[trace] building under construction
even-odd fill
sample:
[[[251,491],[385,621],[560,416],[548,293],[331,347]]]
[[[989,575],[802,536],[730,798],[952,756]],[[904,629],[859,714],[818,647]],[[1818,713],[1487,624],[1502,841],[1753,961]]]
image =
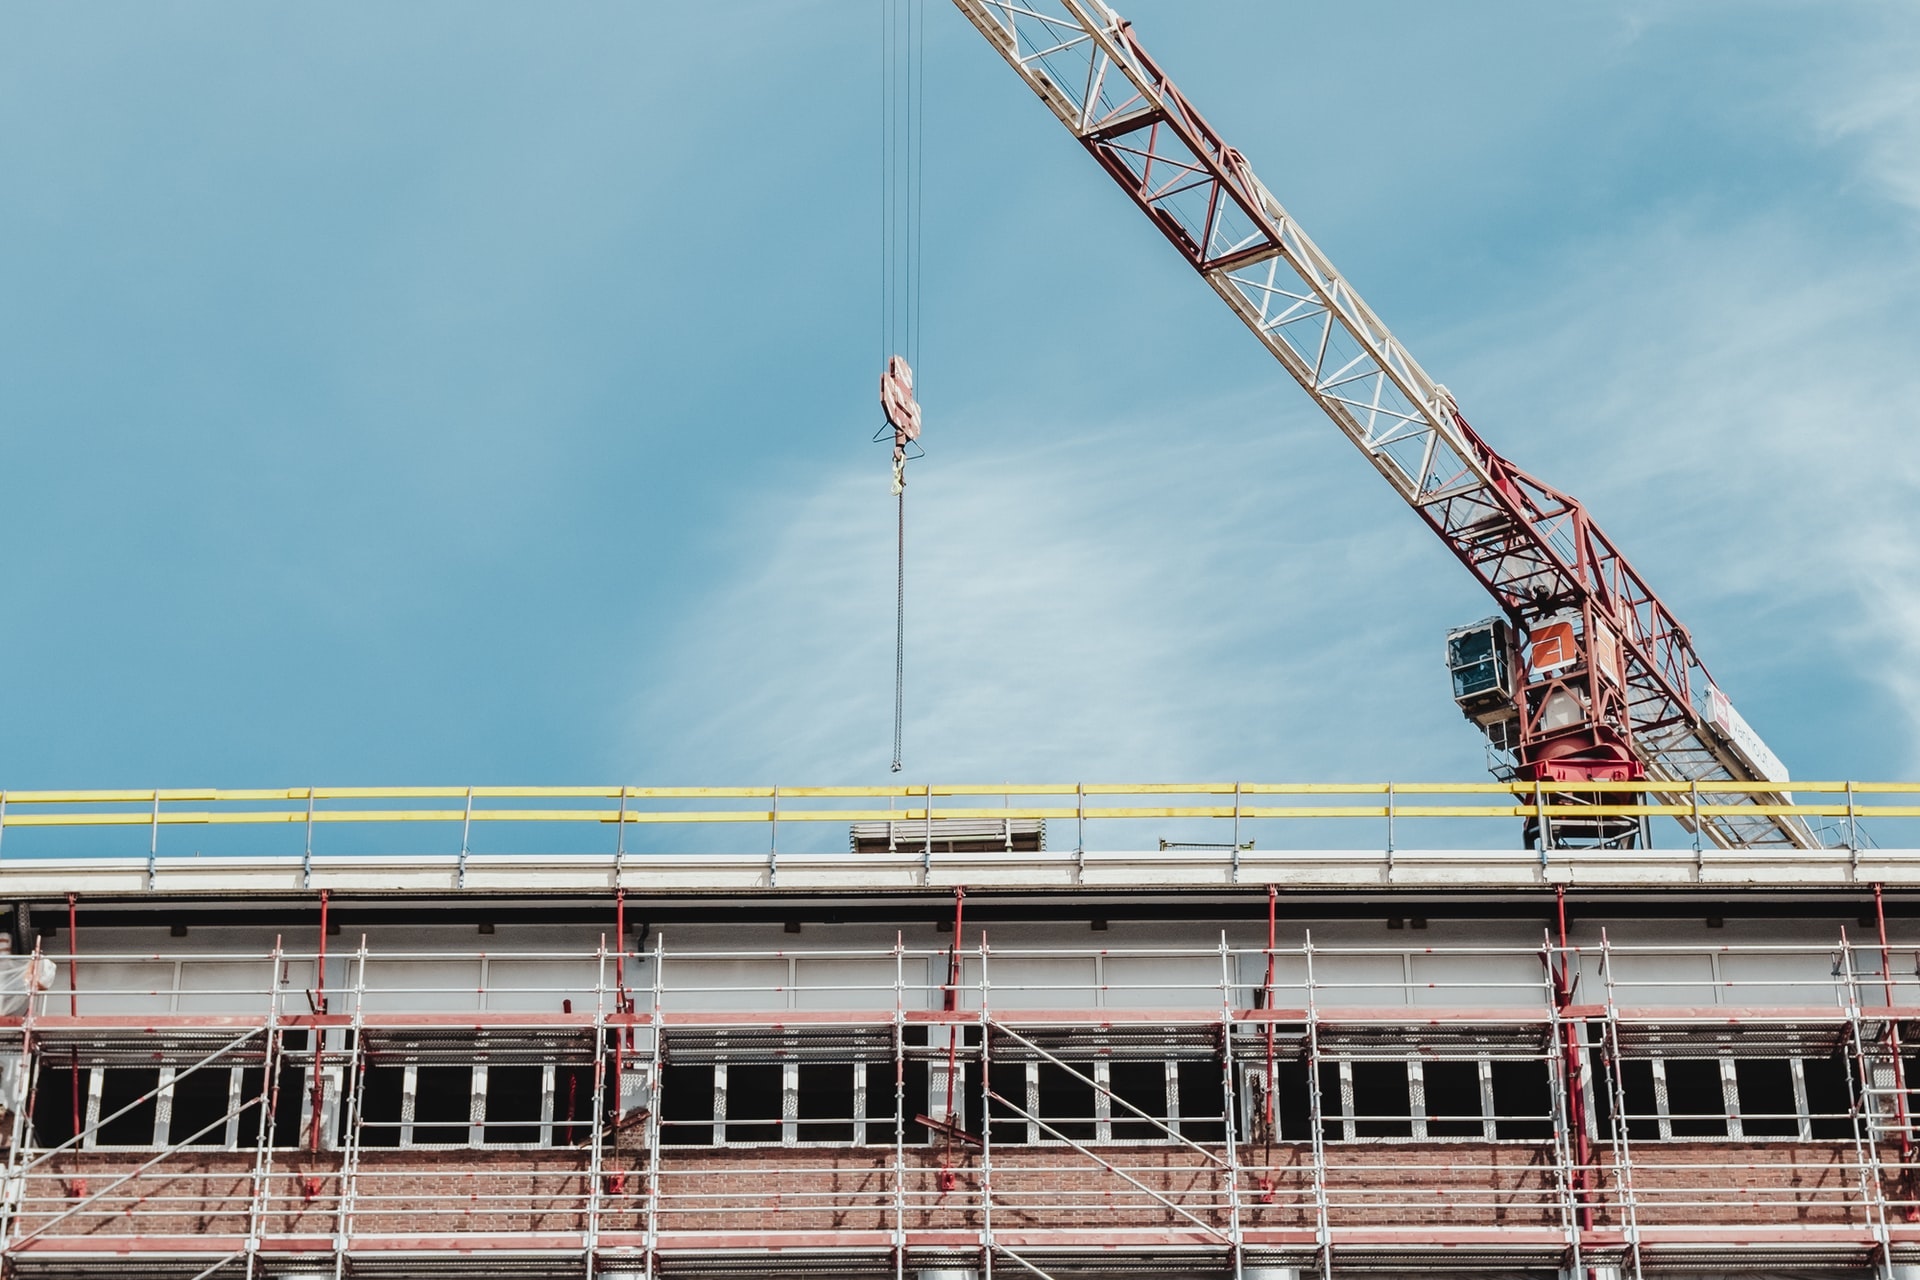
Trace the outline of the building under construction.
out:
[[[1919,786],[1796,782],[1710,677],[1692,637],[1582,506],[1497,453],[1101,0],[954,0],[961,13],[1492,597],[1496,614],[1446,637],[1453,698],[1486,739],[1495,782],[1394,783],[77,792],[1,792],[0,1131],[6,1138],[0,1257],[20,1280],[476,1277],[1260,1277],[1441,1271],[1613,1278],[1663,1272],[1838,1274],[1920,1266],[1920,1185],[1911,1118],[1920,1084]],[[909,330],[881,385],[905,573],[905,472],[922,428]],[[886,191],[891,244],[912,245],[913,160]],[[917,130],[889,116],[888,155]]]
[[[1455,786],[918,788],[8,794],[1,875],[15,955],[2,1019],[8,1098],[4,1256],[15,1277],[633,1276],[1275,1276],[1333,1272],[1857,1271],[1920,1263],[1920,1209],[1903,1044],[1920,1034],[1915,854],[1874,849],[1511,847],[1511,820],[1591,812],[1488,783]],[[1802,787],[1795,816],[1896,829],[1917,787]],[[236,830],[266,854],[188,857],[166,851],[181,834]],[[1737,807],[1709,788],[1687,790],[1690,821]],[[1604,808],[1655,809],[1642,795]]]

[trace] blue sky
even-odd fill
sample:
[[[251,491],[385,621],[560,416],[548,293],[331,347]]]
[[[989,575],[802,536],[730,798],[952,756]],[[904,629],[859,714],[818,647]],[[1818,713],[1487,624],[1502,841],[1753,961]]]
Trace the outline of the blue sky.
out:
[[[485,783],[823,783],[885,780],[891,691],[892,513],[876,423],[878,0],[747,0],[727,5],[0,5],[0,404],[5,406],[2,779],[7,787]],[[1723,686],[1800,778],[1920,776],[1920,268],[1920,9],[1896,3],[1328,5],[1142,0],[1124,7],[1146,43],[1500,450],[1586,501],[1687,623]],[[929,453],[910,490],[908,780],[1480,778],[1480,743],[1446,698],[1441,633],[1491,611],[1476,587],[947,4],[928,0],[923,392]]]

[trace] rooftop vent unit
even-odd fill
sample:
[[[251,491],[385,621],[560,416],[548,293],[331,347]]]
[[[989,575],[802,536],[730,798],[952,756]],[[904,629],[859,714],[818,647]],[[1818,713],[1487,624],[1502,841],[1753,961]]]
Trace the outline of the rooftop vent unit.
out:
[[[1045,850],[1045,820],[1041,819],[966,819],[937,817],[932,819],[906,819],[858,822],[850,824],[850,845],[852,853],[931,852],[937,853],[1038,852]]]

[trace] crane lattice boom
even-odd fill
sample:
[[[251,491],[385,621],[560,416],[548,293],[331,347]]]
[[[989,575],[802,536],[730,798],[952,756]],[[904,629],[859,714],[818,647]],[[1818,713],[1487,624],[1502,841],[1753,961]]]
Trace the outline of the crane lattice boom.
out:
[[[955,4],[1407,502],[1493,595],[1516,628],[1518,645],[1553,626],[1572,647],[1549,664],[1538,653],[1516,652],[1517,668],[1532,673],[1514,698],[1522,776],[1549,783],[1632,780],[1785,782],[1785,770],[1714,687],[1688,633],[1577,501],[1526,474],[1492,450],[1468,424],[1448,391],[1429,377],[1229,144],[1202,118],[1141,46],[1126,23],[1098,0],[954,0]],[[1756,814],[1710,820],[1706,834],[1722,845],[1818,842],[1800,819]],[[1779,793],[1761,788],[1750,797],[1756,807],[1779,803]]]

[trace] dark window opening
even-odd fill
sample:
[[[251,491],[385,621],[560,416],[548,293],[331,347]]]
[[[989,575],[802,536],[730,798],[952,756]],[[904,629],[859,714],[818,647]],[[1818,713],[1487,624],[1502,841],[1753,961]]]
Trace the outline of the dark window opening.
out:
[[[1164,1129],[1121,1105],[1122,1100],[1152,1117],[1165,1120],[1167,1112],[1167,1085],[1165,1064],[1154,1062],[1112,1062],[1109,1067],[1109,1088],[1116,1098],[1110,1103],[1111,1139],[1122,1142],[1163,1140],[1167,1135]]]
[[[306,1094],[304,1068],[284,1065],[280,1071],[276,1097],[261,1098],[263,1071],[258,1068],[248,1068],[241,1071],[241,1108],[238,1118],[237,1146],[243,1150],[258,1145],[262,1117],[270,1105],[273,1109],[271,1145],[284,1148],[298,1146],[301,1127],[312,1101]],[[173,1132],[182,1133],[176,1103]]]
[[[1736,1092],[1744,1137],[1797,1137],[1799,1133],[1799,1108],[1794,1094],[1792,1064],[1788,1058],[1773,1059],[1742,1059],[1735,1062]]]
[[[99,1116],[103,1121],[95,1136],[96,1146],[150,1146],[154,1143],[157,1112],[157,1098],[148,1098],[112,1121],[105,1119],[158,1087],[159,1073],[157,1068],[107,1068],[102,1070],[102,1084]]]
[[[470,1066],[418,1066],[416,1070],[414,1116],[410,1139],[413,1145],[432,1145],[463,1144],[469,1141],[472,1104],[473,1070]]]
[[[541,1139],[540,1121],[543,1103],[544,1071],[540,1065],[495,1065],[488,1068],[482,1141],[488,1144],[538,1144]]]
[[[1725,1097],[1723,1092],[1720,1061],[1716,1059],[1670,1059],[1665,1064],[1668,1109],[1673,1137],[1726,1137],[1728,1132]]]
[[[1362,1138],[1403,1138],[1412,1136],[1412,1105],[1407,1066],[1404,1062],[1353,1062],[1351,1066],[1355,1136]]]
[[[1652,1141],[1660,1138],[1659,1109],[1654,1086],[1653,1065],[1649,1060],[1622,1061],[1619,1066],[1628,1139],[1635,1141]]]
[[[397,1065],[367,1065],[362,1075],[359,1119],[360,1123],[360,1144],[365,1147],[387,1148],[400,1146],[405,1067]],[[342,1108],[342,1125],[346,1122],[345,1108]]]
[[[765,1064],[736,1064],[729,1067],[727,1073],[725,1139],[728,1143],[779,1144],[782,1136],[782,1066],[777,1063]]]
[[[666,1145],[711,1145],[714,1137],[714,1068],[709,1065],[668,1064],[662,1068],[660,1093],[661,1109],[660,1141]],[[580,1092],[575,1081],[575,1088],[568,1091],[574,1105],[569,1115],[583,1119],[591,1113],[591,1091]],[[583,1122],[581,1129],[583,1138],[587,1128]]]
[[[1495,1137],[1502,1140],[1545,1141],[1553,1137],[1553,1106],[1551,1077],[1547,1063],[1542,1061],[1492,1061],[1490,1068],[1495,1117]]]
[[[275,1147],[290,1148],[300,1146],[302,1130],[314,1111],[305,1067],[300,1066],[285,1066],[281,1069],[274,1105],[272,1142]],[[257,1141],[257,1133],[248,1127],[251,1117],[242,1115],[242,1144]]]
[[[896,1139],[896,1079],[893,1063],[870,1063],[865,1065],[867,1110],[866,1143],[873,1145],[892,1145]],[[904,1142],[911,1145],[928,1141],[927,1130],[915,1120],[918,1115],[930,1113],[930,1066],[924,1061],[908,1061],[903,1064],[899,1091],[904,1097],[905,1111]]]
[[[204,1067],[192,1073],[177,1075],[173,1083],[168,1142],[199,1146],[223,1146],[227,1138],[227,1114],[230,1109],[231,1069]],[[254,1077],[256,1094],[259,1072],[246,1073]]]
[[[43,1067],[39,1073],[31,1110],[35,1142],[42,1148],[58,1147],[74,1138],[76,1132],[75,1115],[85,1116],[87,1072],[84,1068],[77,1072],[68,1067]]]
[[[1853,1112],[1856,1082],[1851,1064],[1845,1056],[1838,1055],[1824,1059],[1805,1059],[1802,1064],[1811,1135],[1815,1141],[1845,1141],[1854,1138]]]
[[[591,1139],[596,1081],[595,1068],[590,1065],[575,1064],[555,1067],[554,1138],[556,1144],[569,1147],[587,1144]],[[689,1070],[704,1073],[705,1091],[704,1113],[710,1125],[712,1100],[711,1067],[696,1067]],[[711,1142],[711,1129],[697,1138],[700,1143]]]
[[[989,1099],[988,1110],[992,1127],[991,1141],[1024,1145],[1028,1140],[1027,1122],[1019,1113],[1030,1109],[1025,1086],[1027,1077],[1025,1062],[993,1062],[988,1069],[989,1087],[993,1097]]]
[[[1482,1138],[1485,1132],[1481,1089],[1480,1064],[1476,1061],[1449,1061],[1429,1061],[1423,1065],[1424,1092],[1428,1136],[1438,1138]]]
[[[1038,1064],[1038,1116],[1046,1121],[1049,1128],[1041,1131],[1041,1140],[1093,1141],[1097,1135],[1095,1112],[1095,1090],[1089,1082],[1093,1064],[1073,1063],[1077,1075],[1054,1063],[1044,1061]]]
[[[271,1140],[274,1147],[291,1148],[301,1145],[301,1131],[312,1111],[312,1100],[306,1078],[306,1069],[311,1063],[307,1031],[303,1030],[287,1030],[280,1033],[282,1056],[276,1095],[271,1101],[274,1108]],[[256,1109],[241,1113],[240,1143],[243,1147],[257,1144],[261,1104],[256,1104]],[[258,1091],[255,1085],[243,1082],[243,1098],[256,1096]],[[259,1074],[257,1070],[243,1072],[243,1081],[257,1081]]]
[[[1221,1067],[1213,1061],[1182,1061],[1177,1064],[1177,1093],[1180,1115],[1180,1134],[1191,1142],[1216,1143],[1225,1141],[1225,1097]]]
[[[1319,1065],[1317,1083],[1322,1124],[1322,1141],[1338,1141],[1344,1137],[1344,1104],[1339,1071],[1337,1065],[1328,1063]]]
[[[1311,1127],[1312,1105],[1306,1064],[1301,1062],[1277,1062],[1275,1066],[1274,1097],[1274,1120],[1279,1140],[1293,1142],[1309,1142],[1312,1138]]]
[[[861,1069],[844,1064],[800,1063],[798,1067],[797,1139],[802,1142],[852,1144],[854,1133],[855,1071]],[[889,1072],[885,1084],[888,1104],[892,1101],[892,1078]]]

